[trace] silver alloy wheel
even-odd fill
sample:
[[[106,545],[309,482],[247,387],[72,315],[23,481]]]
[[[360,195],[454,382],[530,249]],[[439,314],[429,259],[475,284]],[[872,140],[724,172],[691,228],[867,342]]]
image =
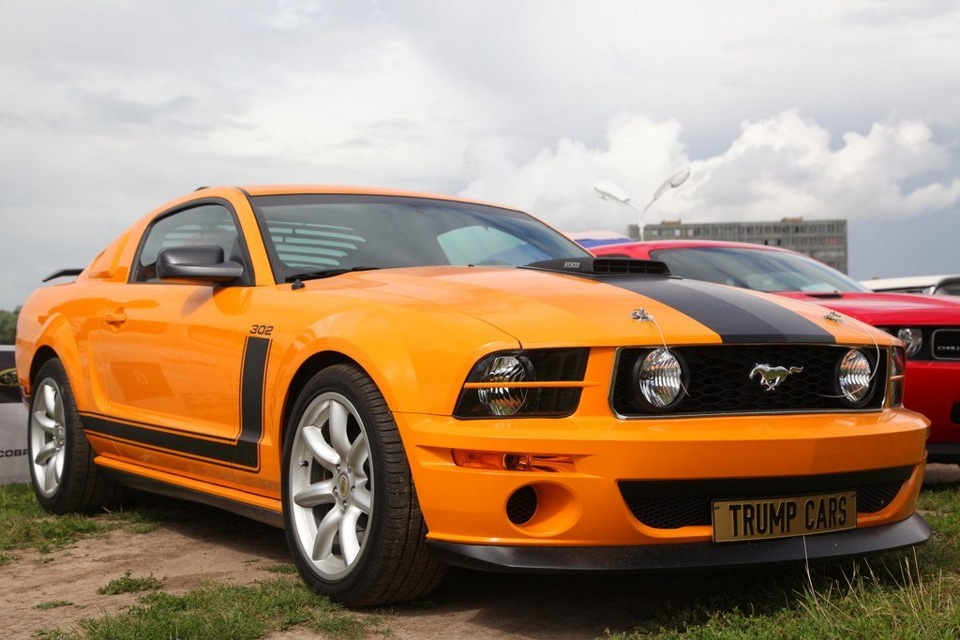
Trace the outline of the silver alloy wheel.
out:
[[[50,377],[43,379],[38,385],[32,405],[29,426],[30,450],[33,456],[31,461],[36,488],[45,496],[49,497],[55,494],[60,486],[64,468],[66,453],[65,407],[61,387]]]
[[[303,413],[294,436],[288,470],[295,538],[305,558],[309,559],[318,574],[328,581],[343,578],[354,568],[363,548],[374,504],[372,467],[366,429],[358,412],[349,400],[339,393],[325,392],[313,399]]]

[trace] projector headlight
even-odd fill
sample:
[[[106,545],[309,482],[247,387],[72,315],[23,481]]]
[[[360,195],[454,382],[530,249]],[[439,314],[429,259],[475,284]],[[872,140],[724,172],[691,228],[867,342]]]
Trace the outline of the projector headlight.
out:
[[[478,361],[471,370],[463,386],[454,411],[454,416],[463,419],[510,417],[561,417],[574,413],[580,398],[589,350],[585,348],[560,348],[501,351],[489,354]]]
[[[907,357],[910,358],[917,356],[921,351],[923,346],[923,338],[922,329],[906,327],[898,329],[895,335],[904,343]]]
[[[487,383],[503,383],[507,384],[528,382],[535,379],[533,367],[528,359],[512,355],[501,355],[488,360],[485,364],[480,377],[480,382]],[[516,414],[527,400],[528,388],[522,387],[501,386],[503,387],[490,387],[478,389],[478,399],[492,416],[508,416]]]

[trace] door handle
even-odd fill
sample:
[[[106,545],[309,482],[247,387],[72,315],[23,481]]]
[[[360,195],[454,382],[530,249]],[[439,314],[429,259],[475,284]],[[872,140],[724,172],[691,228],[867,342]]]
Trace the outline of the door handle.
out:
[[[122,309],[112,313],[107,313],[104,319],[107,324],[114,326],[118,326],[123,324],[127,319],[126,315]]]

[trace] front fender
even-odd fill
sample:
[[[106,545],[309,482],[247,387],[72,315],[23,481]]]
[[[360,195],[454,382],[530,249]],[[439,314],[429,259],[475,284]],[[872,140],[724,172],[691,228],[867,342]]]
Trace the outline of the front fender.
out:
[[[356,362],[375,382],[392,411],[446,415],[451,413],[463,383],[472,366],[483,356],[493,351],[519,348],[519,342],[490,325],[456,312],[440,314],[409,311],[398,313],[389,309],[379,309],[376,313],[366,310],[349,310],[328,316],[299,331],[282,350],[275,379],[287,390],[296,374],[315,353],[336,353]]]

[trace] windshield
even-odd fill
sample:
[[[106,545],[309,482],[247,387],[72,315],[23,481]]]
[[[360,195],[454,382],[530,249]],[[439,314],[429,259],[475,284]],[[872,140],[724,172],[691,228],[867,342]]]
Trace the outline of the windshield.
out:
[[[490,206],[413,197],[317,194],[252,197],[252,201],[278,283],[299,275],[329,271],[418,266],[453,265],[494,265],[517,266],[554,258],[585,257],[591,255],[572,241],[527,214]]]
[[[853,279],[821,263],[802,255],[772,251],[721,247],[662,249],[651,251],[651,257],[666,263],[673,274],[692,279],[707,281],[767,292],[798,291],[810,293],[831,292],[862,292],[868,290]]]

